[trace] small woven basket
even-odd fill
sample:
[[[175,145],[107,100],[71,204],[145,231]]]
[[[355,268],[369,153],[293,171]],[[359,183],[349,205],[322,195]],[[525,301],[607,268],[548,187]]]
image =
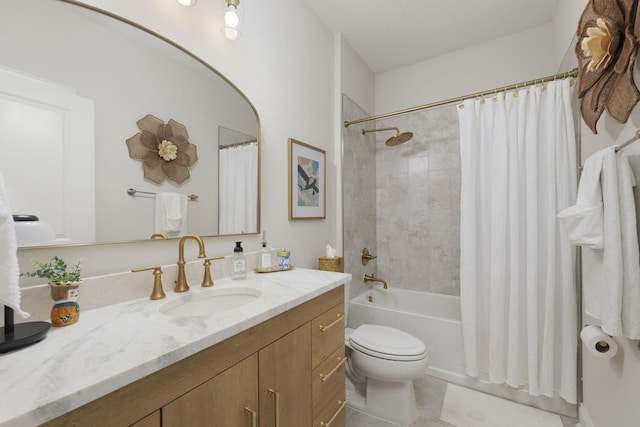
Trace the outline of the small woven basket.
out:
[[[341,257],[319,257],[319,270],[339,272],[344,272],[343,258]]]

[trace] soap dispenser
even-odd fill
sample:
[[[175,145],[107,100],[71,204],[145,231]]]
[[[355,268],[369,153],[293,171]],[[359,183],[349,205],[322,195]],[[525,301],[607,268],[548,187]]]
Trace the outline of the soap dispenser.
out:
[[[267,232],[263,231],[261,244],[262,248],[260,252],[259,263],[259,268],[262,270],[266,270],[271,269],[273,265],[271,251],[267,248],[266,233]]]
[[[239,279],[246,279],[246,267],[245,258],[243,253],[243,249],[241,245],[242,241],[237,241],[234,250],[234,254],[232,264],[233,262],[233,270],[232,279],[236,280]]]

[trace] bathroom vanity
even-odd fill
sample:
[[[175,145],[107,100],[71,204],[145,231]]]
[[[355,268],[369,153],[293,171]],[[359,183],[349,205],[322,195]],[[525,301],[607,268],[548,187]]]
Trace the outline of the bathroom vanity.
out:
[[[137,300],[85,312],[77,324],[66,328],[55,328],[42,343],[0,357],[0,374],[9,391],[0,404],[0,426],[26,425],[65,426],[79,425],[148,426],[222,425],[237,426],[345,426],[344,360],[344,286],[351,280],[348,274],[296,269],[291,271],[262,275],[252,274],[244,281],[219,280],[213,288],[223,294],[238,288],[253,289],[257,296],[254,301],[220,312],[196,316],[172,315],[165,309],[206,295],[207,289],[192,289],[187,295],[170,292],[164,301]]]

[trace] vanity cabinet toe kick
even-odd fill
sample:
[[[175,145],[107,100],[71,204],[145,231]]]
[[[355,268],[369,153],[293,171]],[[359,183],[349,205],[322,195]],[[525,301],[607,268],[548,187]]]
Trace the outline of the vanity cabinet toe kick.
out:
[[[344,287],[342,285],[217,344],[46,423],[45,427],[95,425],[106,426],[165,427],[219,425],[258,427],[288,427],[293,426],[344,427],[346,420],[345,410],[344,331]]]

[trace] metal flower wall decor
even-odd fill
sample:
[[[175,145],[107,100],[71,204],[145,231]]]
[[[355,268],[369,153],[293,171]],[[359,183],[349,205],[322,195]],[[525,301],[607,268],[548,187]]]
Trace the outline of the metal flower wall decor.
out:
[[[136,122],[141,132],[126,140],[129,152],[130,158],[143,161],[144,177],[158,184],[162,183],[165,177],[179,185],[190,177],[189,169],[197,160],[197,147],[190,143],[186,127],[171,118],[167,124],[152,115],[147,115]]]
[[[640,99],[640,94],[633,80],[633,67],[636,59],[638,42],[640,37],[640,17],[636,17],[638,6],[638,0],[589,0],[579,22],[577,33],[578,41],[575,49],[579,64],[579,76],[578,95],[581,100],[581,113],[584,120],[595,135],[597,133],[596,124],[605,109],[610,116],[620,123],[625,123],[634,107]]]

